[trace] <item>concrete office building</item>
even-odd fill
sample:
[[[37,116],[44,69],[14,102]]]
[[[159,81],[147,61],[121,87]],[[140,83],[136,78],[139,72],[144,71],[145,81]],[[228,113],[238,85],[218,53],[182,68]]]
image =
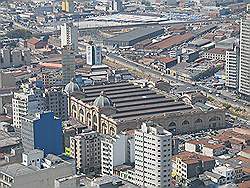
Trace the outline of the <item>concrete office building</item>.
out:
[[[25,116],[29,114],[40,112],[44,111],[46,108],[45,102],[45,98],[43,94],[43,90],[42,90],[38,88],[27,88],[29,89],[23,88],[23,90],[22,91],[14,92],[14,95],[12,100],[13,120],[13,125],[17,128],[21,128],[21,117]]]
[[[8,48],[4,48],[0,50],[0,68],[4,68],[15,67],[23,65],[30,65],[31,61],[31,53],[29,49],[25,48],[16,48],[12,49]]]
[[[82,173],[90,175],[92,175],[100,173],[101,164],[100,161],[100,154],[101,156],[100,147],[100,136],[96,131],[88,130],[83,130],[83,132],[75,136],[70,138],[71,157],[75,158],[76,164],[76,168],[78,173]]]
[[[65,46],[62,53],[62,70],[63,84],[65,85],[69,83],[75,76],[75,54],[73,49],[69,46]]]
[[[25,152],[23,155],[23,160],[22,164],[18,163],[10,164],[11,165],[6,165],[0,168],[0,187],[9,188],[55,188],[55,179],[71,176],[75,174],[72,168],[72,164],[54,155],[50,154],[44,158],[43,151],[39,150],[34,150],[29,152]]]
[[[77,53],[78,51],[78,29],[76,25],[75,27],[73,23],[64,23],[61,27],[61,48],[62,48],[66,46],[71,46],[73,50]]]
[[[46,105],[46,109],[50,111],[54,112],[54,115],[59,118],[63,121],[67,120],[68,118],[68,97],[66,93],[59,87],[58,88],[54,87],[53,87],[45,90]]]
[[[101,173],[104,175],[111,175],[111,177],[114,173],[114,168],[118,166],[122,165],[126,163],[133,163],[134,161],[134,156],[129,156],[131,155],[129,154],[134,155],[134,146],[129,147],[129,143],[133,143],[134,139],[132,138],[129,139],[128,135],[126,133],[122,133],[115,136],[112,136],[104,135],[101,141],[101,169],[102,167]]]
[[[53,112],[43,112],[45,113],[41,113],[31,114],[21,118],[22,126],[21,130],[21,134],[23,146],[25,151],[30,151],[34,149],[39,149],[43,150],[45,154],[53,154],[58,155],[62,153],[63,153],[63,141],[62,128],[62,124],[61,120],[55,117]]]
[[[102,63],[102,56],[101,47],[99,46],[94,45],[93,42],[89,42],[86,46],[86,54],[87,64],[90,65],[101,65]]]
[[[140,130],[135,130],[135,183],[142,187],[154,188],[158,187],[161,188],[166,187],[170,187],[171,181],[171,168],[172,146],[172,134],[164,129],[160,126],[155,124],[152,122],[142,123]]]
[[[239,81],[239,67],[240,55],[240,51],[239,47],[235,47],[234,50],[228,50],[226,53],[226,64],[225,69],[226,81],[225,83],[226,87],[231,88],[236,90],[237,89],[238,91]]]
[[[245,18],[242,19],[241,24],[240,46],[240,57],[239,76],[239,92],[243,95],[250,100],[250,55],[249,51],[250,41],[250,5],[248,5],[248,12]]]

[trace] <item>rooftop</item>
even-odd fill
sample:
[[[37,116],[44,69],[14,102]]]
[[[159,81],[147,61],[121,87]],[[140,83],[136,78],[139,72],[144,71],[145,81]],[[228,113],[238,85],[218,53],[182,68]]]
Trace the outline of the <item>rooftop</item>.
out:
[[[175,35],[168,38],[162,40],[158,42],[149,44],[146,48],[150,50],[151,49],[167,49],[171,48],[176,45],[179,45],[190,40],[194,38],[194,35],[191,33],[190,32],[183,34],[179,35]]]
[[[182,152],[178,154],[173,156],[174,159],[179,158],[185,163],[188,164],[195,164],[200,162],[201,161],[205,162],[208,161],[213,161],[215,160],[211,157],[206,156],[197,154],[195,153],[185,151],[183,152]]]
[[[7,165],[0,168],[0,172],[12,177],[16,177],[25,175],[34,173],[36,170],[33,168],[31,168],[27,166],[17,163],[15,163],[13,164]]]
[[[205,147],[213,149],[216,149],[224,147],[224,145],[218,143],[218,142],[211,140],[205,139],[201,139],[203,140],[191,140],[186,142],[192,144],[198,145],[196,144],[201,144]]]
[[[176,101],[172,97],[163,95],[147,87],[142,88],[141,86],[131,83],[127,82],[110,84],[100,85],[95,85],[83,87],[84,94],[73,94],[74,97],[80,100],[85,103],[93,104],[94,100],[99,96],[101,92],[104,92],[107,97],[112,101],[113,105],[116,109],[116,113],[109,116],[116,120],[129,120],[141,118],[149,117],[153,115],[162,115],[165,113],[169,113],[173,112],[174,113],[193,109],[193,107],[184,103],[183,101]]]
[[[228,49],[218,48],[213,48],[209,50],[205,53],[210,54],[218,54],[225,55],[227,50]]]
[[[131,41],[144,36],[147,35],[148,35],[157,31],[165,29],[163,27],[159,26],[155,26],[153,27],[147,27],[136,29],[133,30],[128,32],[117,35],[113,37],[106,39],[109,41]]]

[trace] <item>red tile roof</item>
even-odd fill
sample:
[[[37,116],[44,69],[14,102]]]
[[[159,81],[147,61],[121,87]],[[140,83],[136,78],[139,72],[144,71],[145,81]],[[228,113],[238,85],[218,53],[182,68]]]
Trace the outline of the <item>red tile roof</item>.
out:
[[[34,37],[32,38],[27,40],[27,43],[34,45],[36,45],[40,40]]]
[[[146,49],[163,49],[161,48],[165,49],[173,47],[173,46],[181,44],[192,39],[195,36],[191,33],[190,32],[183,34],[179,35],[175,35],[165,39],[156,43],[151,43],[150,45],[146,46]]]

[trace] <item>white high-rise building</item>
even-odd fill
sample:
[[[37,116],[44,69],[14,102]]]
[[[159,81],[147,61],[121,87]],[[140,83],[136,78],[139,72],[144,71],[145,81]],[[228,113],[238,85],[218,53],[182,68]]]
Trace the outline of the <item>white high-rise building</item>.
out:
[[[171,167],[172,145],[172,134],[164,129],[160,126],[156,125],[152,122],[142,123],[141,129],[135,131],[135,183],[141,187],[153,188],[157,188],[170,187]]]
[[[246,97],[250,98],[250,5],[248,5],[248,12],[246,16],[241,22],[241,26],[240,45],[240,57],[239,76],[239,92],[245,96],[248,96]]]
[[[33,89],[27,88],[29,89],[23,89],[23,91],[21,92],[15,92],[12,100],[13,118],[13,125],[18,128],[21,128],[21,117],[23,117],[31,113],[35,113],[43,111],[46,109],[45,100],[45,98],[42,90],[38,88],[31,88]]]
[[[134,137],[129,135],[125,133],[123,133],[114,136],[104,135],[102,140],[101,141],[101,166],[102,168],[101,173],[104,175],[113,175],[114,171],[113,171],[115,167],[122,165],[126,163],[133,163],[134,161]]]
[[[72,46],[73,49],[77,54],[78,50],[78,29],[76,25],[75,27],[73,23],[64,23],[61,27],[61,46],[62,48],[66,46]]]
[[[99,46],[94,45],[93,42],[88,42],[90,43],[86,45],[86,54],[87,64],[90,65],[98,65],[102,64],[102,58],[101,51],[101,47]]]
[[[225,69],[226,81],[225,83],[226,87],[234,89],[238,89],[239,75],[239,47],[235,47],[234,50],[230,50],[226,51],[226,64]]]
[[[65,85],[71,81],[71,79],[75,77],[75,54],[73,49],[69,46],[65,46],[62,53],[62,72],[63,80],[63,84],[65,84]]]

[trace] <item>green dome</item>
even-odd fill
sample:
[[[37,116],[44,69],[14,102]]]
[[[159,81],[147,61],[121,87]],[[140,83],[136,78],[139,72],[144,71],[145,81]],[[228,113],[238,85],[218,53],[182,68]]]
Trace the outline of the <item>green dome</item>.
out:
[[[101,92],[100,96],[96,98],[93,104],[94,106],[99,107],[108,107],[113,106],[113,103],[110,98],[107,97],[104,93],[105,92]]]

